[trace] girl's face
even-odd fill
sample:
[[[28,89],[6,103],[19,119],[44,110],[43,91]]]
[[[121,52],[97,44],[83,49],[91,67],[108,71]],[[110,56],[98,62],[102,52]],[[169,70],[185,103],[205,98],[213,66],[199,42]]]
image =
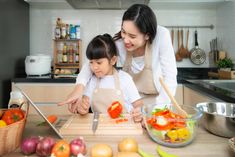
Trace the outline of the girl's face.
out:
[[[115,56],[109,61],[107,58],[95,59],[90,60],[90,65],[91,71],[97,76],[95,77],[101,78],[107,75],[112,75],[113,73],[113,67],[115,64],[117,60],[117,57]]]
[[[144,48],[146,43],[149,38],[149,36],[145,34],[141,33],[134,23],[133,21],[127,20],[128,21],[123,21],[121,32],[121,36],[124,42],[126,50],[130,52],[136,51],[136,50]]]

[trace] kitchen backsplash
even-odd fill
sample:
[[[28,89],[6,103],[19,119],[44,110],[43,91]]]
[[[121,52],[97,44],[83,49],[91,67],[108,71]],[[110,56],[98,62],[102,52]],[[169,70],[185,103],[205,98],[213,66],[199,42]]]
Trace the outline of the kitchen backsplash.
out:
[[[38,7],[30,7],[30,54],[44,53],[53,56],[53,43],[55,22],[58,16],[64,20],[69,21],[80,21],[81,28],[82,50],[83,54],[82,57],[84,63],[85,59],[85,53],[86,47],[90,40],[95,36],[99,34],[108,33],[113,35],[120,30],[121,20],[124,10],[83,10],[61,9],[46,9]],[[216,25],[217,22],[216,11],[215,9],[196,9],[194,10],[154,10],[155,14],[156,13],[158,24],[166,26],[177,25]],[[177,62],[177,67],[209,67],[208,58],[208,53],[210,50],[210,46],[209,44],[210,40],[216,37],[216,26],[214,29],[202,28],[197,29],[198,33],[199,47],[203,49],[206,53],[207,58],[205,63],[201,65],[194,65],[189,59],[185,59],[181,62]],[[190,28],[189,41],[189,49],[194,48],[194,43],[193,34],[195,30],[194,28]],[[176,40],[176,28],[175,30],[174,46],[175,52],[178,48]],[[171,28],[168,29],[171,31]]]

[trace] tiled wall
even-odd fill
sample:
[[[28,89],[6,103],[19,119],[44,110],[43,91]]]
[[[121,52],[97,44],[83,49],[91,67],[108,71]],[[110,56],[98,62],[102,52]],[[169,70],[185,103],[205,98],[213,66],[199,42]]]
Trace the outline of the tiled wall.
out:
[[[217,28],[219,44],[219,48],[224,50],[228,52],[228,56],[232,58],[235,62],[235,2],[228,2],[223,4],[217,8],[217,15],[216,13],[217,19]]]
[[[62,9],[46,9],[38,7],[30,7],[30,54],[40,53],[44,53],[49,54],[52,56],[53,52],[52,42],[53,36],[53,29],[57,17],[61,17],[64,21],[75,21],[79,20],[81,24],[82,51],[85,52],[87,44],[92,38],[98,34],[107,33],[113,35],[120,30],[121,20],[122,15],[124,11],[122,10],[84,10]],[[162,9],[153,11],[156,13],[159,25],[209,25],[211,24],[216,25],[216,9],[212,9],[178,10],[167,10]],[[181,62],[176,63],[178,67],[209,67],[208,58],[209,46],[209,42],[211,39],[216,37],[216,28],[212,30],[210,29],[201,29],[197,28],[198,32],[199,46],[205,51],[207,55],[207,59],[205,63],[199,66],[191,63],[189,59],[186,59]],[[196,29],[190,29],[189,42],[189,50],[194,46],[193,33]],[[174,45],[176,51],[177,50],[176,33],[175,34],[175,41]],[[85,55],[83,55],[83,62],[85,59]]]

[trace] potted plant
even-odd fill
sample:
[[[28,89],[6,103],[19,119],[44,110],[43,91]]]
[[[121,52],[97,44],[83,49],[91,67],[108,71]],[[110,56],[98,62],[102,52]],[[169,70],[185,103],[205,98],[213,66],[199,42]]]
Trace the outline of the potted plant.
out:
[[[216,64],[219,69],[225,71],[231,71],[232,67],[233,67],[233,63],[231,59],[229,58],[223,58],[225,59],[220,59]]]

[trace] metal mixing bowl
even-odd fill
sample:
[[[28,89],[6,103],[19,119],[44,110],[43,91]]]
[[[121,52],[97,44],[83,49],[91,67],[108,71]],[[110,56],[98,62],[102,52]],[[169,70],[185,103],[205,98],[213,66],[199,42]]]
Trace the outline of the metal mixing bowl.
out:
[[[229,138],[235,136],[235,104],[228,103],[222,102],[204,102],[196,105],[203,113],[202,121],[201,121],[205,128],[212,133],[216,135]]]

